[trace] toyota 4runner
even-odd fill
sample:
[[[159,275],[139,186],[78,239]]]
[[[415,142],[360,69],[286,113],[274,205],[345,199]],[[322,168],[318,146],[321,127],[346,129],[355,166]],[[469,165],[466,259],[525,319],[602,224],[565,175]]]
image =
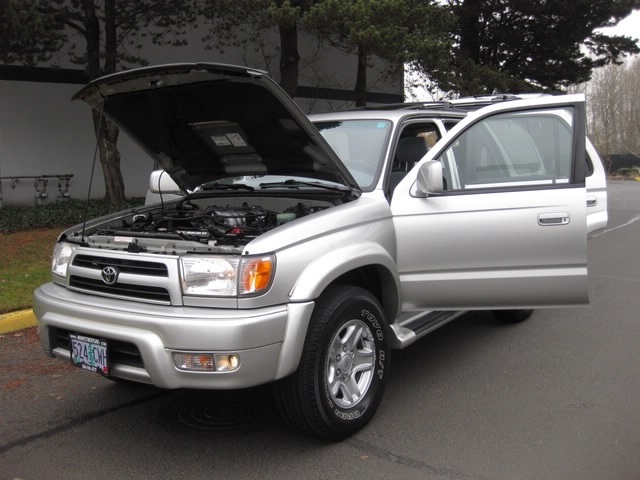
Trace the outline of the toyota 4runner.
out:
[[[306,116],[264,72],[242,67],[208,64],[180,64],[121,72],[92,82],[75,96],[110,118],[138,142],[164,170],[153,175],[151,185],[159,195],[159,203],[84,222],[61,233],[54,250],[51,281],[35,290],[34,307],[44,350],[77,366],[116,380],[147,383],[163,388],[236,389],[273,382],[274,396],[283,417],[297,429],[328,439],[343,439],[368,424],[381,400],[389,372],[392,349],[401,349],[468,310],[489,310],[506,321],[524,321],[534,308],[587,304],[587,234],[606,225],[606,184],[601,162],[585,135],[583,96],[548,96],[478,104],[437,104]],[[171,200],[163,198],[163,185],[170,177],[185,195]]]

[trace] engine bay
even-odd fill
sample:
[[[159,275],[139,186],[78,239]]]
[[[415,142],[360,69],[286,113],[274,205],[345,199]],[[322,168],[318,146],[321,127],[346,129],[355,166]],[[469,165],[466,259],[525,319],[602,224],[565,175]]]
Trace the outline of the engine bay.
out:
[[[315,200],[278,197],[237,199],[237,198],[184,199],[167,205],[158,205],[132,210],[112,220],[87,228],[84,234],[84,241],[90,246],[136,252],[175,252],[199,250],[203,247],[239,248],[261,235],[279,226],[328,208],[335,204],[331,201]],[[81,232],[75,231],[73,235],[78,236]]]

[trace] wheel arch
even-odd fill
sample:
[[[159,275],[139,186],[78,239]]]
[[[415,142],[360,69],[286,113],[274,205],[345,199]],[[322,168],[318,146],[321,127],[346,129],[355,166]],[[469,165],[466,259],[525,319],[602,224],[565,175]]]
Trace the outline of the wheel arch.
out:
[[[369,242],[340,247],[331,251],[309,263],[290,292],[290,300],[295,301],[315,300],[330,286],[341,284],[359,286],[370,291],[381,303],[389,324],[393,323],[398,314],[400,303],[400,285],[395,262],[387,250],[377,243]]]

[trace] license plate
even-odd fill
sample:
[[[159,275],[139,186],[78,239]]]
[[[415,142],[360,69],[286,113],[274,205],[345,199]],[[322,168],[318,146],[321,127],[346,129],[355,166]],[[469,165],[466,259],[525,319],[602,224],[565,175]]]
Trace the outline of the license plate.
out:
[[[76,366],[85,370],[109,376],[108,357],[108,348],[106,340],[75,333],[69,333],[71,359],[71,363]]]

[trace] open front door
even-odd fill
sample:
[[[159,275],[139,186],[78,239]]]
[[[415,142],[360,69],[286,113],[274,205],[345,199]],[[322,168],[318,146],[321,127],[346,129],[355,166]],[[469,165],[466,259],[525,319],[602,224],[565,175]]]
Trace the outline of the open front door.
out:
[[[403,288],[403,309],[475,309],[518,308],[583,304],[588,302],[587,283],[584,99],[578,95],[508,102],[479,110],[463,121],[432,149],[421,163],[434,159],[443,163],[444,191],[439,195],[420,196],[414,185],[420,164],[400,183],[392,197],[392,208],[397,233],[398,267]]]

